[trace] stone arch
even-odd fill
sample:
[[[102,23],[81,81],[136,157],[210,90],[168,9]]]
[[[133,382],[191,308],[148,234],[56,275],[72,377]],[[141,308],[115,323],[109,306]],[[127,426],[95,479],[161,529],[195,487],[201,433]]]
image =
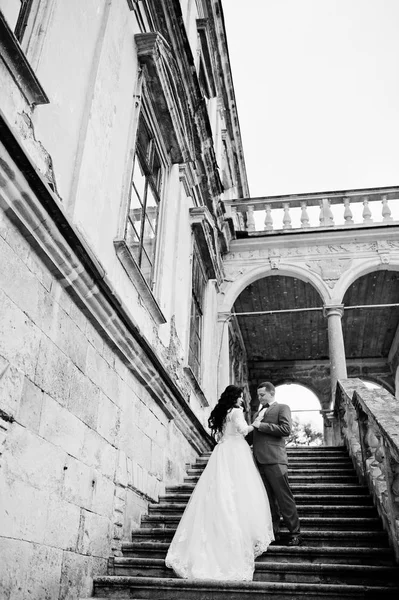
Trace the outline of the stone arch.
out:
[[[292,384],[299,385],[311,391],[318,398],[320,405],[320,409],[329,409],[331,400],[330,387],[330,380],[327,376],[318,380],[318,385],[313,382],[315,381],[300,372],[295,374],[295,378],[289,379],[283,376],[277,377],[274,381],[275,388],[282,385]]]
[[[222,302],[218,312],[229,312],[240,294],[245,288],[256,280],[271,276],[279,276],[294,277],[312,285],[320,296],[321,305],[328,303],[330,299],[329,289],[319,277],[303,267],[294,265],[286,266],[282,266],[278,269],[274,269],[270,266],[263,265],[245,272],[228,285],[222,292]]]
[[[384,270],[399,271],[399,263],[391,262],[393,263],[382,263],[380,257],[368,258],[349,269],[341,278],[334,289],[334,301],[338,304],[342,304],[345,294],[351,285],[358,279],[363,276],[376,271]]]
[[[277,388],[283,385],[297,385],[302,387],[311,392],[315,395],[318,400],[320,404],[320,409],[324,408],[323,407],[322,396],[321,390],[311,383],[302,381],[300,374],[293,379],[289,379],[282,377],[274,382],[275,387]]]
[[[387,391],[393,395],[395,395],[395,392],[392,386],[385,380],[377,376],[367,374],[369,375],[366,376],[362,374],[359,377],[360,380],[364,382],[368,382],[373,383],[380,386]]]

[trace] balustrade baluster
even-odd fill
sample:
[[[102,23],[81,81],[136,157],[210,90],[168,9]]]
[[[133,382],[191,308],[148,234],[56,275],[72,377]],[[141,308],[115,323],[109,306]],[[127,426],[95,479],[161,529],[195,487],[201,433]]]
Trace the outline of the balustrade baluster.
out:
[[[284,214],[283,219],[283,229],[292,229],[291,216],[289,211],[290,207],[289,203],[283,203]]]
[[[354,223],[352,211],[350,205],[350,199],[345,197],[344,202],[344,206],[345,208],[344,213],[345,225],[349,225]]]
[[[320,210],[319,216],[319,220],[320,226],[323,226],[324,224],[324,210],[323,199],[319,200]]]
[[[319,221],[320,219],[320,226],[333,226],[334,224],[334,217],[331,209],[329,200],[327,199],[323,199],[321,200],[320,201],[320,209],[321,207]]]
[[[391,211],[388,202],[387,196],[383,196],[382,201],[382,211],[383,221],[392,221],[393,219],[391,215]]]
[[[264,223],[264,230],[268,230],[269,231],[273,230],[273,221],[271,209],[272,211],[272,209],[270,205],[266,205],[266,209],[265,207],[266,213]]]
[[[309,216],[307,210],[307,203],[306,201],[302,201],[300,205],[301,207],[301,217],[300,219],[302,228],[308,228],[310,225],[309,220]]]
[[[363,201],[364,209],[363,207],[363,212],[362,214],[364,223],[371,223],[373,222],[371,210],[370,210],[368,197],[365,197]]]
[[[247,227],[248,231],[254,231],[255,229],[254,209],[254,205],[248,205],[247,208]]]

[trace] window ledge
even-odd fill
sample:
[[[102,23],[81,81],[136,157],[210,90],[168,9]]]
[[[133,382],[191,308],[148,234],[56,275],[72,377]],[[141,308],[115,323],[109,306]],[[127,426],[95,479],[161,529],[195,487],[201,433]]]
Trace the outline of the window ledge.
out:
[[[114,245],[118,258],[120,261],[128,276],[135,286],[138,292],[143,299],[151,315],[158,325],[166,323],[166,319],[159,305],[154,297],[132,255],[126,242],[124,239],[118,239],[114,241]]]
[[[30,105],[47,104],[49,100],[31,67],[17,39],[7,23],[0,9],[0,56],[18,86]]]
[[[190,366],[186,365],[183,369],[184,372],[188,378],[193,389],[197,395],[203,407],[209,407],[209,403],[199,383]]]

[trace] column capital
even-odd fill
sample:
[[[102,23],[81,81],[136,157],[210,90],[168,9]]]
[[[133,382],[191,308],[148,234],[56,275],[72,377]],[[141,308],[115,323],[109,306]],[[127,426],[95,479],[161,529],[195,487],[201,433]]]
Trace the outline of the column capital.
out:
[[[221,323],[225,322],[232,318],[233,314],[229,311],[219,311],[217,317],[218,322]]]
[[[326,306],[326,304],[323,308],[323,316],[327,317],[336,316],[342,317],[344,313],[344,306],[345,305],[342,304],[338,305],[332,305]]]

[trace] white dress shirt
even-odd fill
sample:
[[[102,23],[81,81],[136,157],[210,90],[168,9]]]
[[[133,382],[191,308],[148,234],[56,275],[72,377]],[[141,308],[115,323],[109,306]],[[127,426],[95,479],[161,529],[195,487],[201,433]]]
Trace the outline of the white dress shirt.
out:
[[[262,406],[257,417],[256,416],[256,421],[260,421],[262,420],[267,409],[271,406],[277,401],[275,400],[274,399],[273,401],[269,403],[268,402],[269,406]]]

